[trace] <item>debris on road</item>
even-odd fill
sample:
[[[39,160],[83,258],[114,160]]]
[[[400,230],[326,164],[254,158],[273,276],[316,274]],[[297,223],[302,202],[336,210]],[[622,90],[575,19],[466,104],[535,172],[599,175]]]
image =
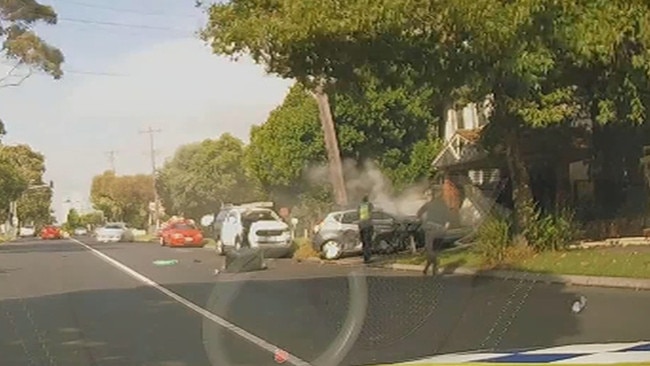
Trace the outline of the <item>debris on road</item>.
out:
[[[159,260],[153,261],[153,264],[157,266],[167,266],[174,265],[179,263],[179,261],[175,259],[170,259],[172,260]]]
[[[586,306],[587,300],[585,296],[580,296],[580,298],[573,303],[572,307],[572,311],[575,313],[580,313],[584,308]]]

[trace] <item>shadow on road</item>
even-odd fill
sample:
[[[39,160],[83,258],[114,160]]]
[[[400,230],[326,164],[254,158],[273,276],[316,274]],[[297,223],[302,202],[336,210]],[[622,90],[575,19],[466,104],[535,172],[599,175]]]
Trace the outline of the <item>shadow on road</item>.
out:
[[[571,288],[520,279],[502,280],[466,276],[376,275],[371,271],[365,271],[367,293],[350,292],[346,276],[298,278],[262,278],[271,274],[271,270],[252,274],[224,278],[216,276],[212,282],[161,284],[174,292],[265,340],[309,361],[316,359],[328,348],[342,328],[353,297],[367,299],[366,314],[353,314],[363,319],[359,335],[341,365],[355,365],[397,362],[442,353],[483,349],[505,350],[586,342],[634,341],[650,338],[648,322],[639,320],[650,299],[650,293],[620,290]],[[149,286],[123,289],[83,291],[0,302],[0,352],[3,356],[3,364],[28,364],[30,357],[34,364],[49,364],[51,359],[62,365],[215,365],[275,365],[272,355],[194,313]],[[571,303],[582,294],[589,298],[589,304],[581,314],[571,312]]]

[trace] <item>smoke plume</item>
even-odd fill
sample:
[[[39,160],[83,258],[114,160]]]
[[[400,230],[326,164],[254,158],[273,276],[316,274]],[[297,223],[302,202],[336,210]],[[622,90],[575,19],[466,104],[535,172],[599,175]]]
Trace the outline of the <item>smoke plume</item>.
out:
[[[398,216],[408,216],[415,215],[417,211],[426,201],[424,193],[428,187],[428,182],[424,181],[414,184],[404,189],[396,191],[389,180],[373,162],[366,162],[360,165],[353,160],[348,159],[343,162],[343,168],[349,205],[354,206],[359,203],[364,195],[368,195],[372,203],[377,207],[391,214]],[[329,171],[327,165],[313,167],[308,170],[308,179],[315,184],[329,184]]]

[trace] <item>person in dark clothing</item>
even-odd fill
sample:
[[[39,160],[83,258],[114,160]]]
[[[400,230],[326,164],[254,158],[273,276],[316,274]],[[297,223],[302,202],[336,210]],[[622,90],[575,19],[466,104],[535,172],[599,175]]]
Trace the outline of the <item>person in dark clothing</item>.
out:
[[[372,243],[374,231],[372,221],[372,212],[374,208],[370,202],[368,196],[364,196],[358,208],[359,221],[358,225],[359,229],[360,237],[362,244],[364,263],[368,263],[371,257]]]
[[[450,214],[449,209],[442,198],[441,191],[434,190],[429,193],[429,202],[422,206],[417,214],[421,221],[425,236],[424,250],[425,252],[426,264],[422,274],[427,274],[429,268],[433,266],[433,275],[437,273],[439,263],[438,258],[438,254],[441,249],[444,239],[446,231],[450,224]]]

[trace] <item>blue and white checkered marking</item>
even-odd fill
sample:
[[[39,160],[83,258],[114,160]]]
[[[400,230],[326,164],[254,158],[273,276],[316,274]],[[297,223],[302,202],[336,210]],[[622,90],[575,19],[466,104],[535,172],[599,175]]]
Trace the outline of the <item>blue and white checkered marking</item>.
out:
[[[588,344],[561,346],[523,351],[509,352],[478,352],[441,355],[405,363],[402,365],[470,363],[493,363],[497,364],[512,363],[522,364],[529,363],[568,364],[605,364],[650,362],[650,342],[624,343]]]

